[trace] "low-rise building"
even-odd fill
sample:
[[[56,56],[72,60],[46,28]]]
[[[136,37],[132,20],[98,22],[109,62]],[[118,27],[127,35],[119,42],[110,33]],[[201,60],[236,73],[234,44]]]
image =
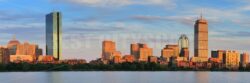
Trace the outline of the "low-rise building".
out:
[[[241,54],[240,58],[240,62],[243,67],[247,67],[246,66],[249,62],[249,54],[248,53],[245,53]]]
[[[239,67],[240,58],[239,60],[240,53],[237,51],[226,51],[223,55],[223,62],[226,66],[228,68],[234,68]]]
[[[0,64],[6,64],[10,62],[9,59],[10,61],[10,56],[9,49],[4,47],[0,47]]]
[[[126,62],[130,62],[131,63],[135,61],[135,57],[132,55],[126,55],[124,56],[123,57],[123,61]]]
[[[52,56],[45,56],[42,55],[38,56],[38,62],[51,62],[55,61],[54,57]]]
[[[16,63],[23,62],[29,62],[30,63],[34,61],[33,56],[34,55],[10,55],[10,62]]]
[[[225,50],[216,50],[218,51],[213,51],[211,52],[211,56],[214,60],[217,59],[218,61],[216,62],[221,62],[222,64],[223,60],[223,55],[225,52]]]
[[[162,49],[161,53],[161,57],[165,58],[169,58],[173,56],[175,57],[179,57],[179,49],[178,45],[166,45],[166,47]]]
[[[158,61],[158,57],[154,56],[149,56],[148,58],[148,62],[155,63],[159,62]]]

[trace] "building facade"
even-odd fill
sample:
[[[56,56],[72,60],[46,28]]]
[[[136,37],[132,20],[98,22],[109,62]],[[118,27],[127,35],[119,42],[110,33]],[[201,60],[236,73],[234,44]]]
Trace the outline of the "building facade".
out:
[[[33,56],[31,55],[10,55],[10,62],[16,63],[23,62],[27,62],[31,63],[34,62]]]
[[[114,58],[111,56],[115,55],[116,50],[116,46],[115,42],[107,40],[106,40],[102,42],[102,59],[105,60],[111,60]]]
[[[54,57],[55,57],[56,60],[61,60],[62,58],[62,16],[60,12],[53,12],[51,13],[46,15],[46,55],[50,55]]]
[[[189,49],[187,48],[182,48],[180,52],[180,57],[185,57],[188,61],[189,59]]]
[[[35,60],[37,59],[39,55],[42,55],[42,49],[39,48],[38,45],[34,44],[31,44],[27,42],[25,42],[22,44],[17,45],[16,55],[30,55],[34,58],[32,59]]]
[[[0,64],[6,64],[10,62],[10,56],[9,49],[4,47],[0,47]]]
[[[162,49],[161,53],[161,57],[164,58],[177,57],[179,57],[180,56],[179,47],[178,45],[166,45],[166,47]]]
[[[207,20],[205,20],[201,15],[200,19],[197,20],[194,26],[194,57],[198,57],[196,58],[200,60],[206,60],[207,62],[208,58],[208,24]]]
[[[218,50],[216,51],[211,51],[211,57],[218,60],[218,62],[223,62],[223,55],[225,52],[225,50]]]
[[[147,44],[144,44],[139,43],[135,44],[131,44],[131,55],[135,56],[136,60],[138,61],[142,61],[147,62],[148,61],[148,57],[151,56],[153,56],[153,49],[148,47]]]
[[[239,67],[239,63],[240,61],[239,56],[240,58],[240,53],[237,51],[226,51],[225,53],[224,51],[223,58],[223,62],[227,68],[234,68]]]
[[[123,57],[123,61],[126,62],[130,62],[131,63],[135,61],[135,59],[133,55],[126,55],[124,56]]]
[[[242,53],[240,57],[240,61],[241,65],[247,65],[249,62],[249,54],[247,53]]]
[[[13,39],[8,42],[7,47],[9,50],[10,55],[15,55],[16,54],[17,46],[17,45],[21,44],[20,43],[16,38],[14,35]]]
[[[188,37],[184,34],[183,33],[179,39],[179,43],[178,44],[181,52],[182,47],[183,48],[188,48],[189,50],[189,41]]]

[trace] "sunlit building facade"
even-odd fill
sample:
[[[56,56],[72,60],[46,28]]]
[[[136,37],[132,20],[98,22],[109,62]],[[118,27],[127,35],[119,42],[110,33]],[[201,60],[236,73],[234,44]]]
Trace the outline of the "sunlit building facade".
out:
[[[0,64],[6,64],[10,62],[10,56],[9,49],[5,47],[0,47]]]
[[[178,44],[181,52],[182,47],[183,48],[188,48],[189,50],[189,41],[188,37],[184,34],[183,33],[179,39],[179,43]]]
[[[42,49],[39,48],[38,45],[34,44],[31,44],[27,42],[25,42],[22,44],[17,45],[16,55],[31,55],[35,61],[37,59],[39,55],[42,55]]]
[[[136,44],[131,44],[131,55],[135,56],[136,60],[139,61],[147,62],[148,61],[148,57],[151,56],[153,56],[153,49],[148,47],[147,44],[144,44],[138,43]]]
[[[62,58],[62,16],[60,12],[53,12],[51,13],[46,15],[46,55],[50,55],[54,57],[57,60],[61,60]]]
[[[239,56],[240,58],[240,53],[237,51],[226,51],[225,53],[224,51],[223,58],[223,62],[226,66],[228,68],[234,68],[239,67],[239,63],[240,61]]]
[[[105,60],[111,60],[114,58],[112,56],[118,53],[114,53],[116,52],[116,46],[115,42],[107,40],[106,40],[102,42],[102,59]]]
[[[123,57],[123,61],[126,62],[130,62],[131,63],[135,61],[135,57],[132,55],[126,55],[124,56]]]
[[[188,37],[184,34],[183,33],[179,39],[179,41],[178,46],[179,44],[180,57],[184,57],[188,59],[187,60],[189,59],[189,41]]]
[[[52,56],[47,56],[39,55],[37,61],[40,62],[53,62],[54,61],[54,57]]]
[[[16,63],[23,62],[30,62],[28,63],[34,62],[33,56],[31,55],[10,55],[10,62]]]
[[[219,50],[215,51],[212,51],[211,53],[211,57],[218,60],[218,62],[223,62],[223,55],[225,51],[226,50]]]
[[[194,26],[194,57],[197,57],[195,58],[202,62],[204,62],[208,60],[208,24],[207,20],[205,20],[201,15],[200,19],[197,20]]]
[[[241,65],[245,66],[246,65],[249,63],[249,54],[247,53],[242,53],[240,56],[240,61]]]
[[[13,39],[8,42],[7,47],[9,50],[10,55],[15,55],[16,53],[17,45],[21,44],[20,43],[16,38],[14,35]]]
[[[180,53],[179,50],[179,46],[177,45],[166,45],[166,47],[162,49],[161,53],[161,57],[164,58],[177,57],[179,57]]]

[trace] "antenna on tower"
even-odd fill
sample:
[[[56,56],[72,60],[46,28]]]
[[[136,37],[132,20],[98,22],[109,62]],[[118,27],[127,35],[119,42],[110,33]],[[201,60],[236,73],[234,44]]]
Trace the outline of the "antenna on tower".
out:
[[[201,9],[200,15],[200,19],[203,19],[203,9]]]
[[[16,40],[16,35],[14,33],[13,38],[13,40]]]

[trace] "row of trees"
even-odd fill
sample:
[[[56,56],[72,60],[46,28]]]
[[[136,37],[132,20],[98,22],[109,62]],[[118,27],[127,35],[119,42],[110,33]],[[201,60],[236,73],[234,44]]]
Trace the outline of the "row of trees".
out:
[[[133,63],[129,63],[111,64],[88,64],[90,63],[84,64],[77,64],[73,65],[65,64],[39,64],[19,63],[1,64],[0,65],[0,71],[193,71],[198,69],[185,68],[181,67],[176,67],[169,65],[164,65],[156,63],[147,63],[143,62],[137,63],[139,62],[135,62]],[[211,71],[226,71],[229,69],[221,69],[213,68],[213,67],[210,69],[202,69],[200,70]],[[250,71],[250,67],[245,67],[247,68],[239,68],[240,71]]]

